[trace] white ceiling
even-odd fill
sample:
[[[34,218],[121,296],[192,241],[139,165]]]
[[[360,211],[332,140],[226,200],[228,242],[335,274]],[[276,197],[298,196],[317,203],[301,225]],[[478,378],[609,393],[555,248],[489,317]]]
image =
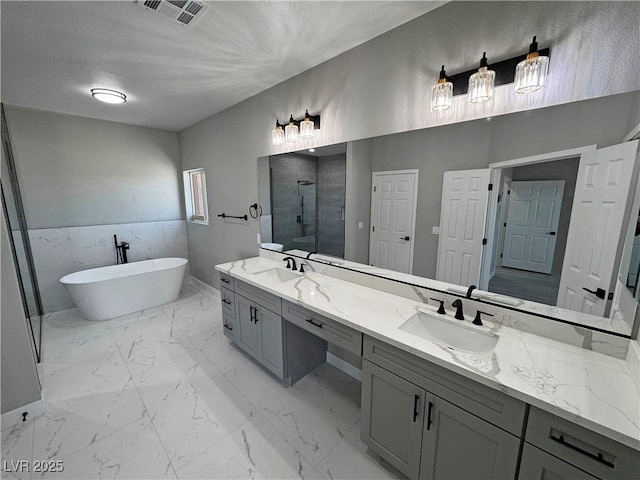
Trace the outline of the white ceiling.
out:
[[[1,1],[1,101],[14,105],[171,130],[179,130],[216,113],[433,9],[446,2],[354,1],[267,1],[209,2],[209,10],[193,27],[182,26],[129,0],[125,1]],[[112,88],[126,93],[128,100],[125,105],[108,105],[93,100],[88,90],[95,87]]]

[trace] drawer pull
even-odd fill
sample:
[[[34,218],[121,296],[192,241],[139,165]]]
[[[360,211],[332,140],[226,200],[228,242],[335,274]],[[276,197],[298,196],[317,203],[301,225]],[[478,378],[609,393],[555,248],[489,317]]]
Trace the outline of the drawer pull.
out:
[[[322,329],[323,328],[323,324],[321,323],[317,323],[312,320],[314,319],[306,319],[306,321],[314,326]]]
[[[222,325],[225,326],[223,327],[229,331],[232,331],[233,329],[233,328],[226,324]]]
[[[222,302],[228,305],[230,305],[232,302],[229,300],[225,298],[224,299],[223,297]]]
[[[565,440],[564,435],[561,434],[557,437],[551,434],[550,439],[556,442],[588,457],[611,468],[616,467],[613,463],[604,458],[603,454],[600,452],[594,454],[572,444]]]
[[[428,411],[427,426],[427,430],[429,430],[433,420],[432,419],[432,413],[434,404],[431,402],[429,402],[428,405]]]
[[[418,409],[419,395],[415,394],[414,397],[414,403],[413,422],[415,423],[417,418],[419,414]]]
[[[226,278],[222,277],[220,280],[225,283],[228,284],[230,283],[230,280]]]

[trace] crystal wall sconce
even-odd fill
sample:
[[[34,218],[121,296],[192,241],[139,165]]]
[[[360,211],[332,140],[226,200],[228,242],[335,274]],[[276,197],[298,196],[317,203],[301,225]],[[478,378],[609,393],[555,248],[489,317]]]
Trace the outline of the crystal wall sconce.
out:
[[[295,142],[301,139],[312,139],[315,135],[314,131],[320,129],[320,115],[310,115],[307,110],[303,119],[297,120],[291,115],[288,124],[281,124],[277,119],[275,127],[272,131],[272,144],[275,146],[282,145],[286,142]]]

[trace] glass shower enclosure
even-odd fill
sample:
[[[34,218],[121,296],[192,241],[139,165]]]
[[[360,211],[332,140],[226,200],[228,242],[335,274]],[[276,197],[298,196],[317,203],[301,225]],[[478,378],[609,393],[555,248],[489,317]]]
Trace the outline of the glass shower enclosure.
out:
[[[2,163],[1,167],[0,186],[4,220],[8,233],[24,309],[37,363],[40,362],[41,354],[43,309],[28,234],[26,219],[15,166],[4,109],[1,110]]]

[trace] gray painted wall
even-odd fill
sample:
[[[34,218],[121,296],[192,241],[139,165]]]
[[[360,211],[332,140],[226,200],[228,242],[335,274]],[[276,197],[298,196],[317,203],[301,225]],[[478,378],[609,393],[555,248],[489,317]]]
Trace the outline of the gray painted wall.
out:
[[[290,114],[301,115],[305,109],[322,115],[322,129],[316,143],[324,145],[480,118],[640,89],[640,64],[636,55],[640,48],[640,38],[636,34],[640,25],[640,4],[633,2],[450,2],[430,13],[416,19],[180,132],[181,156],[184,168],[205,167],[212,222],[210,226],[188,224],[189,248],[194,275],[209,284],[218,285],[213,265],[257,254],[256,235],[259,231],[259,220],[236,222],[217,220],[216,212],[246,212],[249,205],[257,201],[256,159],[261,156],[299,150],[305,146],[300,142],[276,148],[270,144],[272,126],[275,118],[284,118]],[[551,73],[547,87],[539,96],[515,99],[510,86],[498,87],[494,104],[485,109],[467,105],[464,98],[456,97],[454,111],[446,116],[435,116],[428,112],[428,93],[442,63],[451,74],[475,66],[484,49],[489,52],[489,60],[508,58],[527,49],[530,37],[535,34],[543,46],[551,46]],[[469,145],[455,148],[483,150],[487,145]],[[414,272],[429,270],[425,265]]]
[[[21,299],[20,293],[3,211],[0,227],[1,242],[0,246],[1,268],[1,329],[0,333],[1,341],[1,389],[1,414],[5,413],[41,399],[40,386],[26,320]]]
[[[347,143],[346,172],[345,219],[345,259],[361,263],[368,264],[370,221],[370,209],[372,178],[372,140],[360,140]],[[361,221],[363,228],[358,228]]]
[[[74,116],[14,107],[5,105],[6,114],[29,228],[34,229],[129,223],[184,219],[183,196],[181,192],[182,181],[177,133]]]
[[[552,275],[561,275],[565,251],[576,183],[579,164],[579,158],[549,162],[513,168],[512,181],[545,180],[565,180],[561,210],[558,227],[555,251],[552,268]]]
[[[440,225],[440,216],[443,175],[445,171],[484,168],[494,162],[586,145],[595,144],[602,147],[619,143],[634,123],[637,124],[640,101],[640,91],[625,94],[498,117],[490,121],[479,120],[372,139],[372,171],[378,171],[419,168],[418,204],[416,224],[413,274],[435,279],[437,261],[438,235],[432,235],[432,227]],[[572,123],[569,131],[566,123]]]

